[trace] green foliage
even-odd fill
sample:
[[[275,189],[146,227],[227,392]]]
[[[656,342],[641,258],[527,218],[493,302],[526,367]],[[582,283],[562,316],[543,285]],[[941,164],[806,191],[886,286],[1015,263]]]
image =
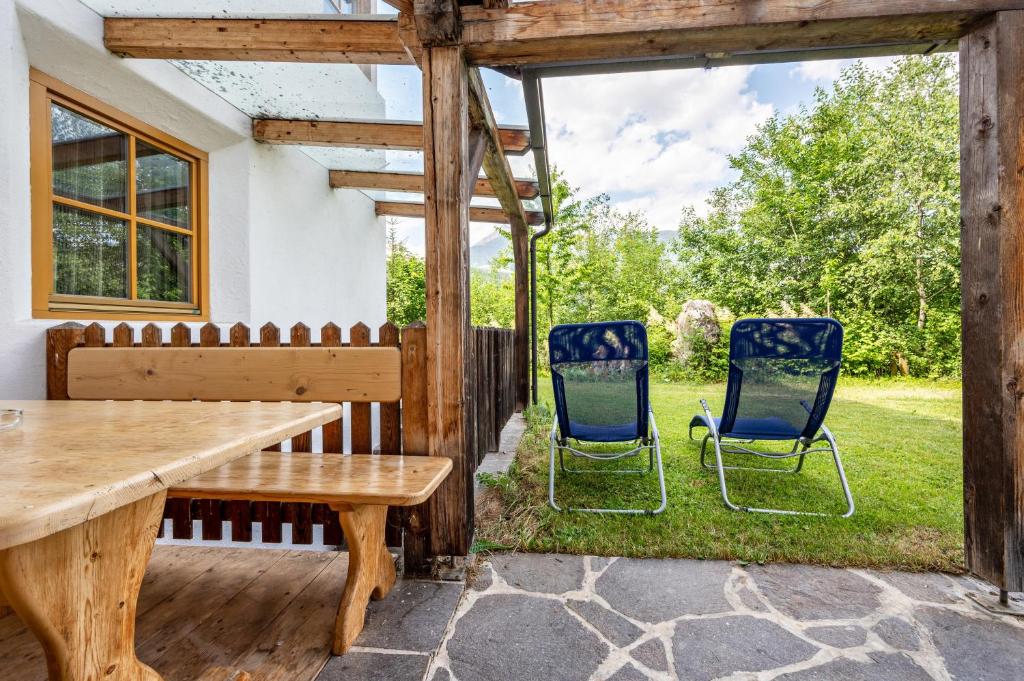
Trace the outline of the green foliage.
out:
[[[577,191],[556,168],[551,175],[555,226],[551,233],[537,241],[538,337],[543,341],[554,324],[621,319],[646,320],[651,309],[679,308],[671,294],[671,286],[676,277],[675,266],[656,229],[648,225],[643,215],[638,213],[621,213],[610,208],[607,195],[584,199],[578,198]],[[652,347],[652,365],[669,360],[671,338],[665,338],[652,326],[648,331],[657,347]]]
[[[403,243],[398,241],[393,228],[388,233],[386,270],[387,284],[387,314],[390,321],[401,327],[417,321],[426,321],[425,275],[425,267],[423,259],[412,253]]]
[[[663,324],[647,324],[648,348],[648,352],[649,362],[652,367],[663,367],[669,364],[673,360],[672,349],[672,344],[674,340],[674,335],[667,330]]]
[[[682,369],[682,375],[686,380],[699,382],[718,381],[724,380],[728,374],[728,347],[729,327],[724,327],[719,341],[715,343],[709,342],[700,332],[694,332],[688,339],[691,354],[687,359]]]
[[[500,271],[497,257],[490,271],[482,271],[474,269],[471,273],[471,316],[473,324],[479,326],[492,326],[511,329],[514,325],[514,282],[510,272]]]
[[[712,193],[706,216],[685,208],[675,239],[667,246],[642,214],[615,211],[606,195],[584,198],[556,168],[551,176],[555,229],[537,242],[538,337],[543,362],[547,333],[554,324],[617,319],[648,319],[652,310],[671,320],[688,299],[708,299],[729,316],[833,316],[845,325],[844,371],[853,375],[957,376],[960,372],[959,323],[959,139],[957,66],[951,56],[903,57],[881,74],[859,62],[845,69],[831,90],[817,89],[812,104],[791,115],[776,115],[758,128],[743,151],[730,159],[738,179]],[[716,345],[699,338],[685,339],[693,351],[683,366],[673,357],[673,335],[658,324],[650,324],[651,365],[659,377],[718,380],[727,375],[727,328]],[[512,326],[514,296],[507,251],[485,272],[473,271],[471,311],[474,324]],[[423,318],[423,262],[392,242],[388,264],[389,315],[399,323]]]
[[[772,118],[758,129],[742,153],[730,159],[740,178],[713,193],[708,217],[698,217],[692,210],[685,213],[673,248],[687,277],[684,295],[706,297],[739,315],[772,314],[787,306],[838,318],[847,328],[844,362],[847,371],[868,376],[908,371],[915,376],[959,373],[959,221],[958,89],[956,63],[949,56],[901,58],[880,75],[859,63],[845,69],[831,91],[817,90],[813,105],[793,115]]]
[[[508,481],[498,488],[504,507],[478,519],[477,541],[507,546],[510,550],[638,557],[665,557],[782,562],[958,572],[963,571],[963,523],[960,383],[909,379],[874,381],[846,377],[840,382],[827,422],[838,440],[858,511],[849,519],[740,513],[724,508],[715,472],[702,469],[699,462],[700,442],[688,440],[688,422],[700,409],[698,398],[707,398],[714,414],[722,411],[724,385],[652,382],[651,397],[660,433],[669,504],[664,514],[652,517],[555,512],[546,505],[550,418],[531,418]],[[745,505],[842,512],[844,505],[834,466],[828,453],[810,454],[799,476],[728,470],[727,474],[733,501]],[[656,476],[566,475],[556,472],[558,499],[567,507],[610,505],[637,507],[657,501]],[[541,400],[551,401],[550,381],[541,384]],[[762,465],[737,456],[726,463]],[[598,466],[623,466],[622,461]]]

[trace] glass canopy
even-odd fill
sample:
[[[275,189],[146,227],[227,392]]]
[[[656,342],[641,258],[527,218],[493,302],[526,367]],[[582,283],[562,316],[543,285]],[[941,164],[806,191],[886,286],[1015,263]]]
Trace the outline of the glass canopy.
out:
[[[348,64],[191,60],[169,62],[251,118],[314,120],[422,121],[422,74],[417,66],[392,65],[360,66]],[[125,17],[273,18],[363,14],[395,14],[394,8],[378,0],[79,0],[102,16]],[[299,145],[300,150],[328,169],[423,172],[423,159],[420,151],[393,151]],[[527,120],[521,83],[498,72],[483,69],[482,74],[497,124],[525,126]],[[532,155],[508,157],[515,176],[535,179]],[[423,200],[418,194],[366,191],[375,200]],[[476,198],[472,205],[498,205],[495,199]]]

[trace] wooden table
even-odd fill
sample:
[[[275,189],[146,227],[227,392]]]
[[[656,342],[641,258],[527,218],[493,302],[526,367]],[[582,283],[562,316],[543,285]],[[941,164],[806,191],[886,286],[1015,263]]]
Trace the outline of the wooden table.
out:
[[[23,408],[24,422],[17,429],[0,431],[0,601],[6,601],[39,639],[44,647],[50,680],[158,681],[161,677],[136,658],[134,648],[135,609],[140,585],[162,518],[166,488],[341,417],[339,404],[255,403],[27,401],[0,401],[0,408]]]

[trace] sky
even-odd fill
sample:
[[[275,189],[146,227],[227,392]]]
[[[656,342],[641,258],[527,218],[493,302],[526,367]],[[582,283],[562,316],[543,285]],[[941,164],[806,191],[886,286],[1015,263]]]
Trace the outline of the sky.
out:
[[[735,178],[727,157],[740,151],[759,125],[776,113],[788,114],[813,101],[815,87],[829,88],[850,60],[793,63],[645,72],[610,75],[549,78],[543,81],[550,165],[557,166],[582,197],[607,193],[614,207],[623,211],[641,210],[658,230],[676,230],[683,207],[690,206],[703,215],[711,191]],[[398,67],[380,71],[380,89],[388,105],[388,118],[419,118],[419,84]],[[526,124],[520,83],[486,70],[484,76],[498,123]],[[423,253],[423,227],[421,219],[396,222],[397,235],[415,252]],[[471,224],[471,244],[493,233],[493,225]],[[513,173],[533,176],[532,157],[516,160]],[[865,60],[872,67],[882,69],[892,61],[890,57]]]

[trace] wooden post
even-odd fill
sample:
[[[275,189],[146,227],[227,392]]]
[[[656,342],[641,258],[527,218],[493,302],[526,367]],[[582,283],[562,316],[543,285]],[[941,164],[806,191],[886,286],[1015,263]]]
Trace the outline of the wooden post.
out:
[[[251,500],[237,499],[223,504],[222,508],[226,519],[231,521],[231,540],[239,542],[252,542],[252,518],[253,512]],[[229,342],[231,347],[248,347],[251,343],[251,336],[249,326],[239,322],[229,328]]]
[[[46,372],[47,382],[46,391],[47,399],[55,400],[62,399],[68,399],[67,386],[67,356],[69,352],[83,341],[84,327],[77,323],[65,323],[47,330],[46,342],[47,367]]]
[[[966,563],[968,570],[1005,591],[1024,591],[1024,392],[1024,11],[1001,11],[960,40],[961,120],[963,424]]]
[[[467,361],[470,357],[468,227],[469,202],[466,189],[469,158],[468,82],[462,47],[425,47],[422,55],[423,89],[427,337],[427,400],[430,456],[448,456],[453,462],[453,472],[430,500],[431,555],[466,555],[471,541],[473,488],[470,479],[468,425]]]
[[[264,543],[282,543],[283,539],[282,517],[283,509],[281,502],[261,502],[256,505],[256,519],[261,522],[261,538]],[[260,347],[280,347],[280,329],[272,323],[268,322],[260,328]],[[281,451],[281,444],[275,444],[266,449],[273,451]]]
[[[225,503],[218,499],[199,499],[194,502],[198,516],[202,521],[202,540],[218,541],[222,539],[223,531],[222,519],[231,519],[225,515]],[[209,321],[200,328],[199,343],[201,347],[214,348],[220,348],[222,343],[220,327]],[[179,538],[179,521],[175,520],[173,524],[173,534],[175,538]],[[188,538],[192,538],[192,527],[190,522],[188,528]],[[184,524],[181,522],[181,531],[185,530]]]
[[[402,363],[402,454],[406,456],[429,455],[429,435],[427,401],[426,329],[421,323],[415,323],[402,329],[401,343]],[[404,508],[404,528],[403,549],[405,570],[407,574],[429,574],[430,509],[428,502],[415,506]]]
[[[529,321],[529,251],[530,230],[527,225],[514,215],[511,219],[511,227],[514,270],[514,300],[515,308],[514,331],[514,391],[516,412],[525,409],[529,398],[529,372],[530,350]]]

